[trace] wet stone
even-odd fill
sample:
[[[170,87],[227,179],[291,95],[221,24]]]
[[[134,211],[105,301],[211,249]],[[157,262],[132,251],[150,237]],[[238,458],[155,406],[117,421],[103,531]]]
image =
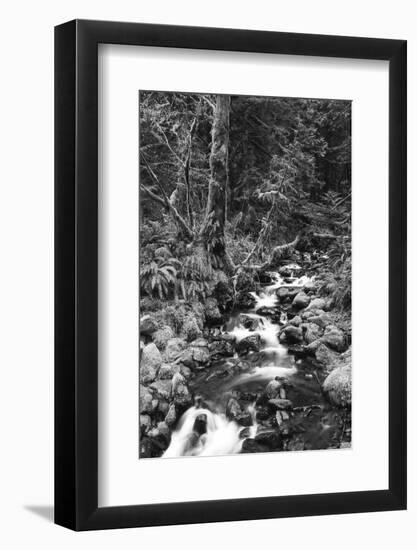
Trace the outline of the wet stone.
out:
[[[289,420],[290,418],[290,414],[289,416],[288,412],[279,410],[279,411],[276,412],[276,418],[278,426],[281,426],[284,422]]]
[[[269,405],[276,410],[286,410],[291,409],[293,405],[291,401],[288,399],[275,398],[277,399],[272,399],[268,401]]]
[[[280,450],[283,448],[282,439],[278,431],[276,430],[269,430],[265,431],[262,431],[256,435],[255,440],[258,443],[265,446],[271,450]]]
[[[270,415],[270,413],[267,407],[260,407],[262,408],[258,408],[256,412],[256,417],[257,421],[263,421],[268,419]]]
[[[303,333],[300,327],[289,325],[283,329],[280,334],[279,338],[281,342],[287,342],[290,344],[295,344],[302,343],[303,339]]]
[[[194,426],[193,427],[194,431],[200,435],[201,435],[207,432],[207,416],[206,414],[202,414],[198,416],[197,416],[194,422]]]
[[[270,450],[267,446],[262,444],[254,439],[250,438],[244,440],[242,446],[241,453],[252,453],[269,452]]]
[[[280,390],[282,386],[282,382],[278,380],[274,379],[275,380],[270,381],[267,386],[265,391],[267,398],[272,399],[276,397],[279,397]]]
[[[301,309],[306,308],[309,304],[311,299],[310,296],[305,293],[305,292],[301,291],[295,296],[293,301],[292,303],[294,308]]]
[[[260,348],[261,342],[260,336],[257,334],[253,334],[255,335],[248,336],[237,342],[236,347],[236,351],[239,353],[248,353],[249,351],[253,351],[258,352]]]

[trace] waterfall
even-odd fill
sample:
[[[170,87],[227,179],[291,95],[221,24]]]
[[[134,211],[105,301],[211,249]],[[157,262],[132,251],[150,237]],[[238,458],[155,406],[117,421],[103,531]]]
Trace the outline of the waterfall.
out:
[[[314,280],[314,277],[309,277],[305,275],[298,277],[299,278],[293,277],[284,279],[279,273],[271,273],[274,283],[266,287],[267,294],[268,293],[272,292],[283,286],[288,287],[298,287],[298,286],[302,287]]]
[[[236,342],[238,342],[247,337],[255,335],[259,335],[263,344],[260,350],[266,353],[274,353],[281,356],[287,355],[287,349],[279,342],[278,335],[279,325],[264,317],[259,316],[259,320],[258,327],[254,330],[245,327],[241,324],[235,326],[227,333],[235,338]],[[246,316],[250,315],[244,314]]]
[[[251,292],[256,302],[255,311],[241,313],[231,318],[226,329],[227,333],[233,336],[236,342],[253,335],[259,335],[261,342],[260,353],[256,365],[248,372],[234,377],[232,381],[223,385],[222,391],[227,391],[240,385],[256,382],[268,382],[277,376],[284,378],[294,375],[297,371],[293,356],[288,355],[287,348],[280,343],[278,337],[280,324],[286,324],[286,314],[282,311],[279,323],[255,312],[263,307],[273,307],[277,305],[278,301],[275,291],[282,286],[296,286],[304,284],[310,279],[303,277],[294,280],[290,283],[284,281],[280,274],[272,274],[275,282],[258,293]],[[216,456],[239,453],[241,449],[243,441],[240,434],[244,428],[228,418],[221,411],[213,412],[206,408],[193,406],[183,414],[176,428],[171,435],[171,443],[163,455],[164,458],[184,456]],[[248,437],[254,438],[258,428],[255,403],[246,407],[252,418],[252,425],[248,428]],[[244,326],[245,317],[255,321],[251,329]],[[212,379],[210,374],[207,381]]]
[[[249,431],[249,438],[254,438],[256,435],[258,427],[258,425],[256,417],[256,412],[255,403],[254,403],[250,405],[249,404],[248,409],[247,409],[251,416],[252,420],[252,426],[250,426]]]
[[[261,292],[258,294],[255,292],[249,292],[254,297],[256,302],[255,305],[255,311],[265,307],[266,308],[272,308],[277,304],[278,300],[276,295],[272,293],[265,292]]]
[[[237,423],[228,420],[224,414],[210,412],[210,410],[193,406],[184,413],[176,430],[172,433],[171,442],[169,446],[163,455],[164,458],[184,456],[217,456],[231,454],[240,452],[243,440],[239,438],[239,434],[242,429]],[[195,428],[196,419],[201,415],[205,416],[207,420],[206,427],[206,432],[200,435]]]

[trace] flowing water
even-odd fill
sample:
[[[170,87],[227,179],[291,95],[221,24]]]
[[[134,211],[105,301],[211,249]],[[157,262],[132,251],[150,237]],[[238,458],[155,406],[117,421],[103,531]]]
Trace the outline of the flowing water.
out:
[[[260,428],[257,420],[255,404],[257,397],[263,393],[268,383],[277,377],[288,382],[288,397],[296,408],[313,407],[307,415],[294,414],[293,423],[303,435],[304,448],[327,448],[329,439],[333,437],[339,421],[336,413],[326,410],[317,374],[307,361],[296,361],[285,345],[281,344],[278,337],[280,329],[287,321],[286,311],[282,311],[272,319],[268,311],[264,314],[257,313],[264,308],[278,308],[276,290],[283,286],[303,287],[310,279],[306,276],[284,280],[279,274],[273,274],[273,283],[251,294],[256,301],[253,310],[233,313],[223,328],[223,332],[234,337],[236,344],[249,336],[259,336],[261,344],[259,352],[250,352],[241,357],[227,358],[212,364],[210,368],[198,374],[190,384],[194,393],[199,396],[196,404],[184,413],[173,431],[170,444],[163,457],[192,456],[212,456],[239,453],[246,438],[254,438]],[[225,416],[228,400],[237,395],[245,405],[245,412],[251,423],[246,428]]]

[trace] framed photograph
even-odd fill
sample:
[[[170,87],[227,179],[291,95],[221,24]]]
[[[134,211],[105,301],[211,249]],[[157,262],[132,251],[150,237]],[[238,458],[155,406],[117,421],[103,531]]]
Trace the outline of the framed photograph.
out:
[[[393,510],[406,508],[406,41],[395,40],[77,20],[55,27],[55,522],[75,530],[84,530]]]

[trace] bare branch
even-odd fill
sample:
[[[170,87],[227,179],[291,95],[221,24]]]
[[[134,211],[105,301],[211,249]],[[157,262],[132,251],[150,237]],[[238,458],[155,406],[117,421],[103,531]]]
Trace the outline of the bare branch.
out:
[[[157,123],[158,132],[159,130],[160,135],[167,146],[170,152],[175,156],[182,166],[184,166],[184,162],[182,158],[176,153],[169,142],[169,141],[164,131],[161,126]],[[159,134],[153,132],[154,137],[159,137]]]
[[[274,201],[263,223],[263,226],[260,232],[257,240],[251,251],[248,254],[239,267],[243,266],[248,263],[248,262],[253,255],[260,244],[263,240],[267,231],[269,228],[269,222],[273,211],[275,206],[275,201]]]
[[[298,243],[301,237],[301,233],[299,233],[294,240],[288,243],[274,247],[269,257],[266,261],[261,264],[253,265],[254,264],[243,266],[247,269],[256,270],[263,270],[269,267],[275,263],[280,255],[284,252],[289,250],[295,247]]]
[[[213,110],[214,111],[216,107],[215,104],[214,104],[204,95],[201,96],[201,97]]]
[[[141,191],[145,192],[149,197],[150,198],[161,204],[165,207],[166,207],[166,203],[165,203],[164,199],[163,199],[153,192],[150,189],[143,185],[140,186]]]
[[[144,164],[149,174],[154,181],[157,185],[161,193],[163,198],[163,202],[168,211],[170,211],[178,225],[180,226],[188,238],[192,239],[194,238],[194,234],[184,219],[169,199],[163,187],[158,178],[150,166],[147,160],[142,152],[140,150],[140,157]],[[147,189],[148,194],[149,196],[149,189]]]

